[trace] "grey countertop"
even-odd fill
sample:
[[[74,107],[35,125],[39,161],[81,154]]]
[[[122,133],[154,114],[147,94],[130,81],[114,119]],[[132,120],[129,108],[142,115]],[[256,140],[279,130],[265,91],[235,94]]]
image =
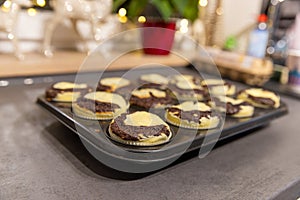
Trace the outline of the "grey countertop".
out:
[[[300,193],[297,189],[300,182],[300,137],[298,123],[299,123],[300,101],[287,97],[282,98],[289,106],[289,114],[272,122],[270,125],[215,149],[202,159],[194,156],[156,173],[134,180],[120,180],[109,178],[102,175],[112,173],[89,155],[82,145],[78,137],[66,128],[46,112],[35,104],[36,97],[44,92],[46,84],[37,84],[28,86],[10,86],[0,88],[1,95],[0,102],[0,113],[2,118],[0,122],[0,199],[112,199],[194,199],[295,199]]]

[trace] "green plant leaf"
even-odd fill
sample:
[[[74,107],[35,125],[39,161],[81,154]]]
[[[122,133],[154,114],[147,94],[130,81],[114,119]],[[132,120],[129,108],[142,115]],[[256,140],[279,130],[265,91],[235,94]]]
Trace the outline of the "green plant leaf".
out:
[[[148,0],[131,0],[133,1],[128,1],[130,2],[128,8],[128,17],[132,19],[133,18],[139,16],[144,9],[148,2]]]
[[[182,15],[183,15],[183,17],[191,20],[192,21],[193,21],[198,18],[198,0],[188,0],[187,3],[187,4]]]
[[[113,12],[118,12],[118,10],[122,4],[123,4],[128,0],[114,0],[113,3]]]
[[[198,6],[199,0],[171,0],[172,2],[172,3],[181,16],[190,20],[193,21],[198,17]]]
[[[185,9],[187,4],[188,0],[171,0],[171,1],[175,8],[179,13],[181,15],[183,15]]]
[[[169,0],[152,0],[151,2],[158,10],[162,16],[162,17],[164,20],[168,20],[171,16],[173,13],[172,11],[174,10],[172,5],[171,5]]]
[[[198,16],[198,4],[199,0],[114,0],[114,3],[113,8],[116,13],[120,6],[124,4],[127,8],[127,16],[131,19],[133,19],[139,16],[145,9],[148,3],[152,4],[157,10],[161,16],[165,21],[169,19],[172,16],[180,16],[188,19],[192,21],[194,21]]]

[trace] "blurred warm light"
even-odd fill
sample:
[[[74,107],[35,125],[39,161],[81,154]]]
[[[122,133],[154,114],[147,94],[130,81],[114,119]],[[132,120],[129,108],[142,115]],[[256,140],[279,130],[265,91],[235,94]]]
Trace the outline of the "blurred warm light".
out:
[[[120,15],[119,20],[121,23],[126,23],[128,19],[127,18],[126,16],[121,16]]]
[[[187,33],[188,31],[188,25],[189,23],[187,19],[182,19],[180,22],[180,27],[179,31],[182,33]]]
[[[6,0],[3,5],[3,7],[7,8],[11,8],[10,7],[12,3],[10,0]]]
[[[124,8],[120,8],[118,12],[119,16],[122,17],[126,16],[127,12],[128,11]]]
[[[180,22],[180,26],[188,26],[188,20],[186,19],[182,19]]]
[[[182,33],[187,33],[188,31],[188,27],[180,27],[179,31]]]
[[[46,5],[46,1],[44,0],[36,0],[36,4],[41,7],[44,7]]]
[[[283,2],[285,0],[279,0],[279,2]]]
[[[199,5],[202,7],[206,7],[208,3],[208,0],[199,0]]]
[[[141,23],[145,23],[146,21],[146,20],[145,16],[139,16],[138,18],[138,22]]]
[[[224,8],[220,7],[216,9],[216,14],[218,15],[222,15],[223,13],[223,9]]]
[[[2,6],[1,7],[2,11],[7,12],[9,12],[12,2],[10,0],[6,0]]]
[[[35,16],[37,13],[36,9],[32,8],[29,8],[27,11],[28,15],[31,16]]]
[[[73,10],[73,6],[68,2],[70,1],[65,1],[63,6],[64,6],[67,12],[72,12]]]
[[[7,38],[11,40],[14,39],[14,35],[10,33],[7,35]]]

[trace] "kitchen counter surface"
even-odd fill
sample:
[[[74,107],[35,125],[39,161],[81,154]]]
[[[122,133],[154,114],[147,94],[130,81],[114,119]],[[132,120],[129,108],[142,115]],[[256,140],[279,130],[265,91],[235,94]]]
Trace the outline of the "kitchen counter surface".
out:
[[[168,168],[153,174],[133,180],[121,180],[110,178],[110,173],[115,173],[102,165],[86,152],[77,135],[71,132],[45,111],[35,104],[36,97],[43,93],[48,83],[36,83],[32,85],[12,84],[6,87],[0,87],[1,96],[0,101],[0,114],[2,118],[0,122],[0,199],[41,199],[45,200],[60,199],[112,199],[117,200],[136,199],[222,199],[296,199],[300,193],[297,189],[300,184],[300,137],[298,123],[299,123],[300,101],[289,97],[282,96],[283,101],[289,105],[289,114],[274,121],[268,126],[223,145],[220,145],[205,157],[201,159],[193,155]],[[71,75],[58,78],[72,79]],[[118,174],[120,178],[126,179],[126,175]]]
[[[44,56],[39,52],[33,52],[25,54],[25,59],[21,61],[16,59],[13,55],[9,54],[0,54],[1,65],[0,66],[0,79],[5,79],[8,77],[38,76],[58,74],[67,74],[76,73],[80,69],[84,71],[94,72],[104,68],[106,64],[102,66],[101,63],[96,62],[96,65],[89,65],[86,60],[93,59],[90,57],[88,58],[86,53],[68,50],[54,51],[54,55],[51,59]],[[138,51],[125,54],[119,57],[114,58],[113,62],[107,66],[111,69],[128,69],[134,66],[138,66],[145,63],[153,63],[172,66],[182,66],[187,64],[187,61],[178,56],[172,54],[165,56],[146,55]],[[84,65],[84,69],[82,69],[81,65]]]

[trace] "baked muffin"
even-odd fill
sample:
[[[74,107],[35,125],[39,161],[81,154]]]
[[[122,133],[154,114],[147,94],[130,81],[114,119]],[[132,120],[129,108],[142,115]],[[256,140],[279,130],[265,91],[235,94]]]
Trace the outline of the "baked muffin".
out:
[[[210,101],[209,104],[213,107],[221,111],[222,112],[226,113],[226,115],[236,118],[242,118],[249,117],[253,116],[254,112],[254,108],[252,105],[241,99],[236,99],[224,96],[220,97],[213,98],[213,101]]]
[[[237,97],[246,101],[256,107],[263,108],[278,108],[280,105],[280,96],[271,91],[263,89],[264,88],[247,88],[249,89],[245,89],[239,92]]]
[[[214,95],[226,95],[230,96],[235,94],[236,90],[236,89],[235,85],[231,84],[230,83],[220,79],[206,79],[202,81],[201,84],[204,88],[208,90],[208,92],[209,92]]]
[[[198,85],[202,82],[201,81],[200,77],[196,77],[192,75],[182,74],[177,74],[179,75],[174,75],[169,78],[169,84],[176,84],[178,82],[183,81],[187,81],[194,84]]]
[[[215,128],[219,125],[220,121],[220,117],[217,113],[213,113],[211,107],[204,103],[200,102],[187,101],[177,105],[171,106],[166,109],[165,117],[167,121],[168,122],[174,125],[181,127],[195,129],[211,129]]]
[[[100,80],[97,87],[97,91],[103,91],[110,92],[114,92],[130,85],[130,81],[127,79],[119,77],[107,77],[109,78],[104,78]]]
[[[175,98],[179,100],[204,100],[207,96],[207,92],[201,85],[185,80],[181,80],[177,82],[169,85],[169,89],[170,89],[174,97]]]
[[[86,119],[105,120],[112,119],[113,117],[118,115],[126,111],[128,107],[128,105],[122,96],[112,93],[97,91],[99,92],[94,92],[88,93],[82,97],[78,98],[76,102],[72,104],[72,109],[75,115]]]
[[[156,88],[165,89],[167,85],[169,80],[165,77],[159,74],[151,73],[153,74],[144,74],[140,76],[139,81],[142,85],[140,88]]]
[[[113,119],[109,126],[108,131],[111,139],[118,142],[129,145],[142,146],[151,146],[163,144],[169,141],[172,136],[172,133],[169,126],[158,116],[154,114],[148,112],[142,111],[138,111],[133,113],[124,113]]]
[[[76,101],[78,97],[82,95],[92,91],[92,88],[90,87],[86,84],[85,83],[81,84],[77,84],[70,82],[56,82],[58,83],[54,83],[50,88],[46,90],[45,95],[46,99],[49,101],[65,102],[69,102]]]
[[[143,89],[139,89],[132,91],[130,99],[130,104],[149,109],[150,108],[152,107],[157,108],[165,107],[167,105],[172,103],[172,99],[168,93],[166,91],[160,90],[153,88],[141,88]]]

